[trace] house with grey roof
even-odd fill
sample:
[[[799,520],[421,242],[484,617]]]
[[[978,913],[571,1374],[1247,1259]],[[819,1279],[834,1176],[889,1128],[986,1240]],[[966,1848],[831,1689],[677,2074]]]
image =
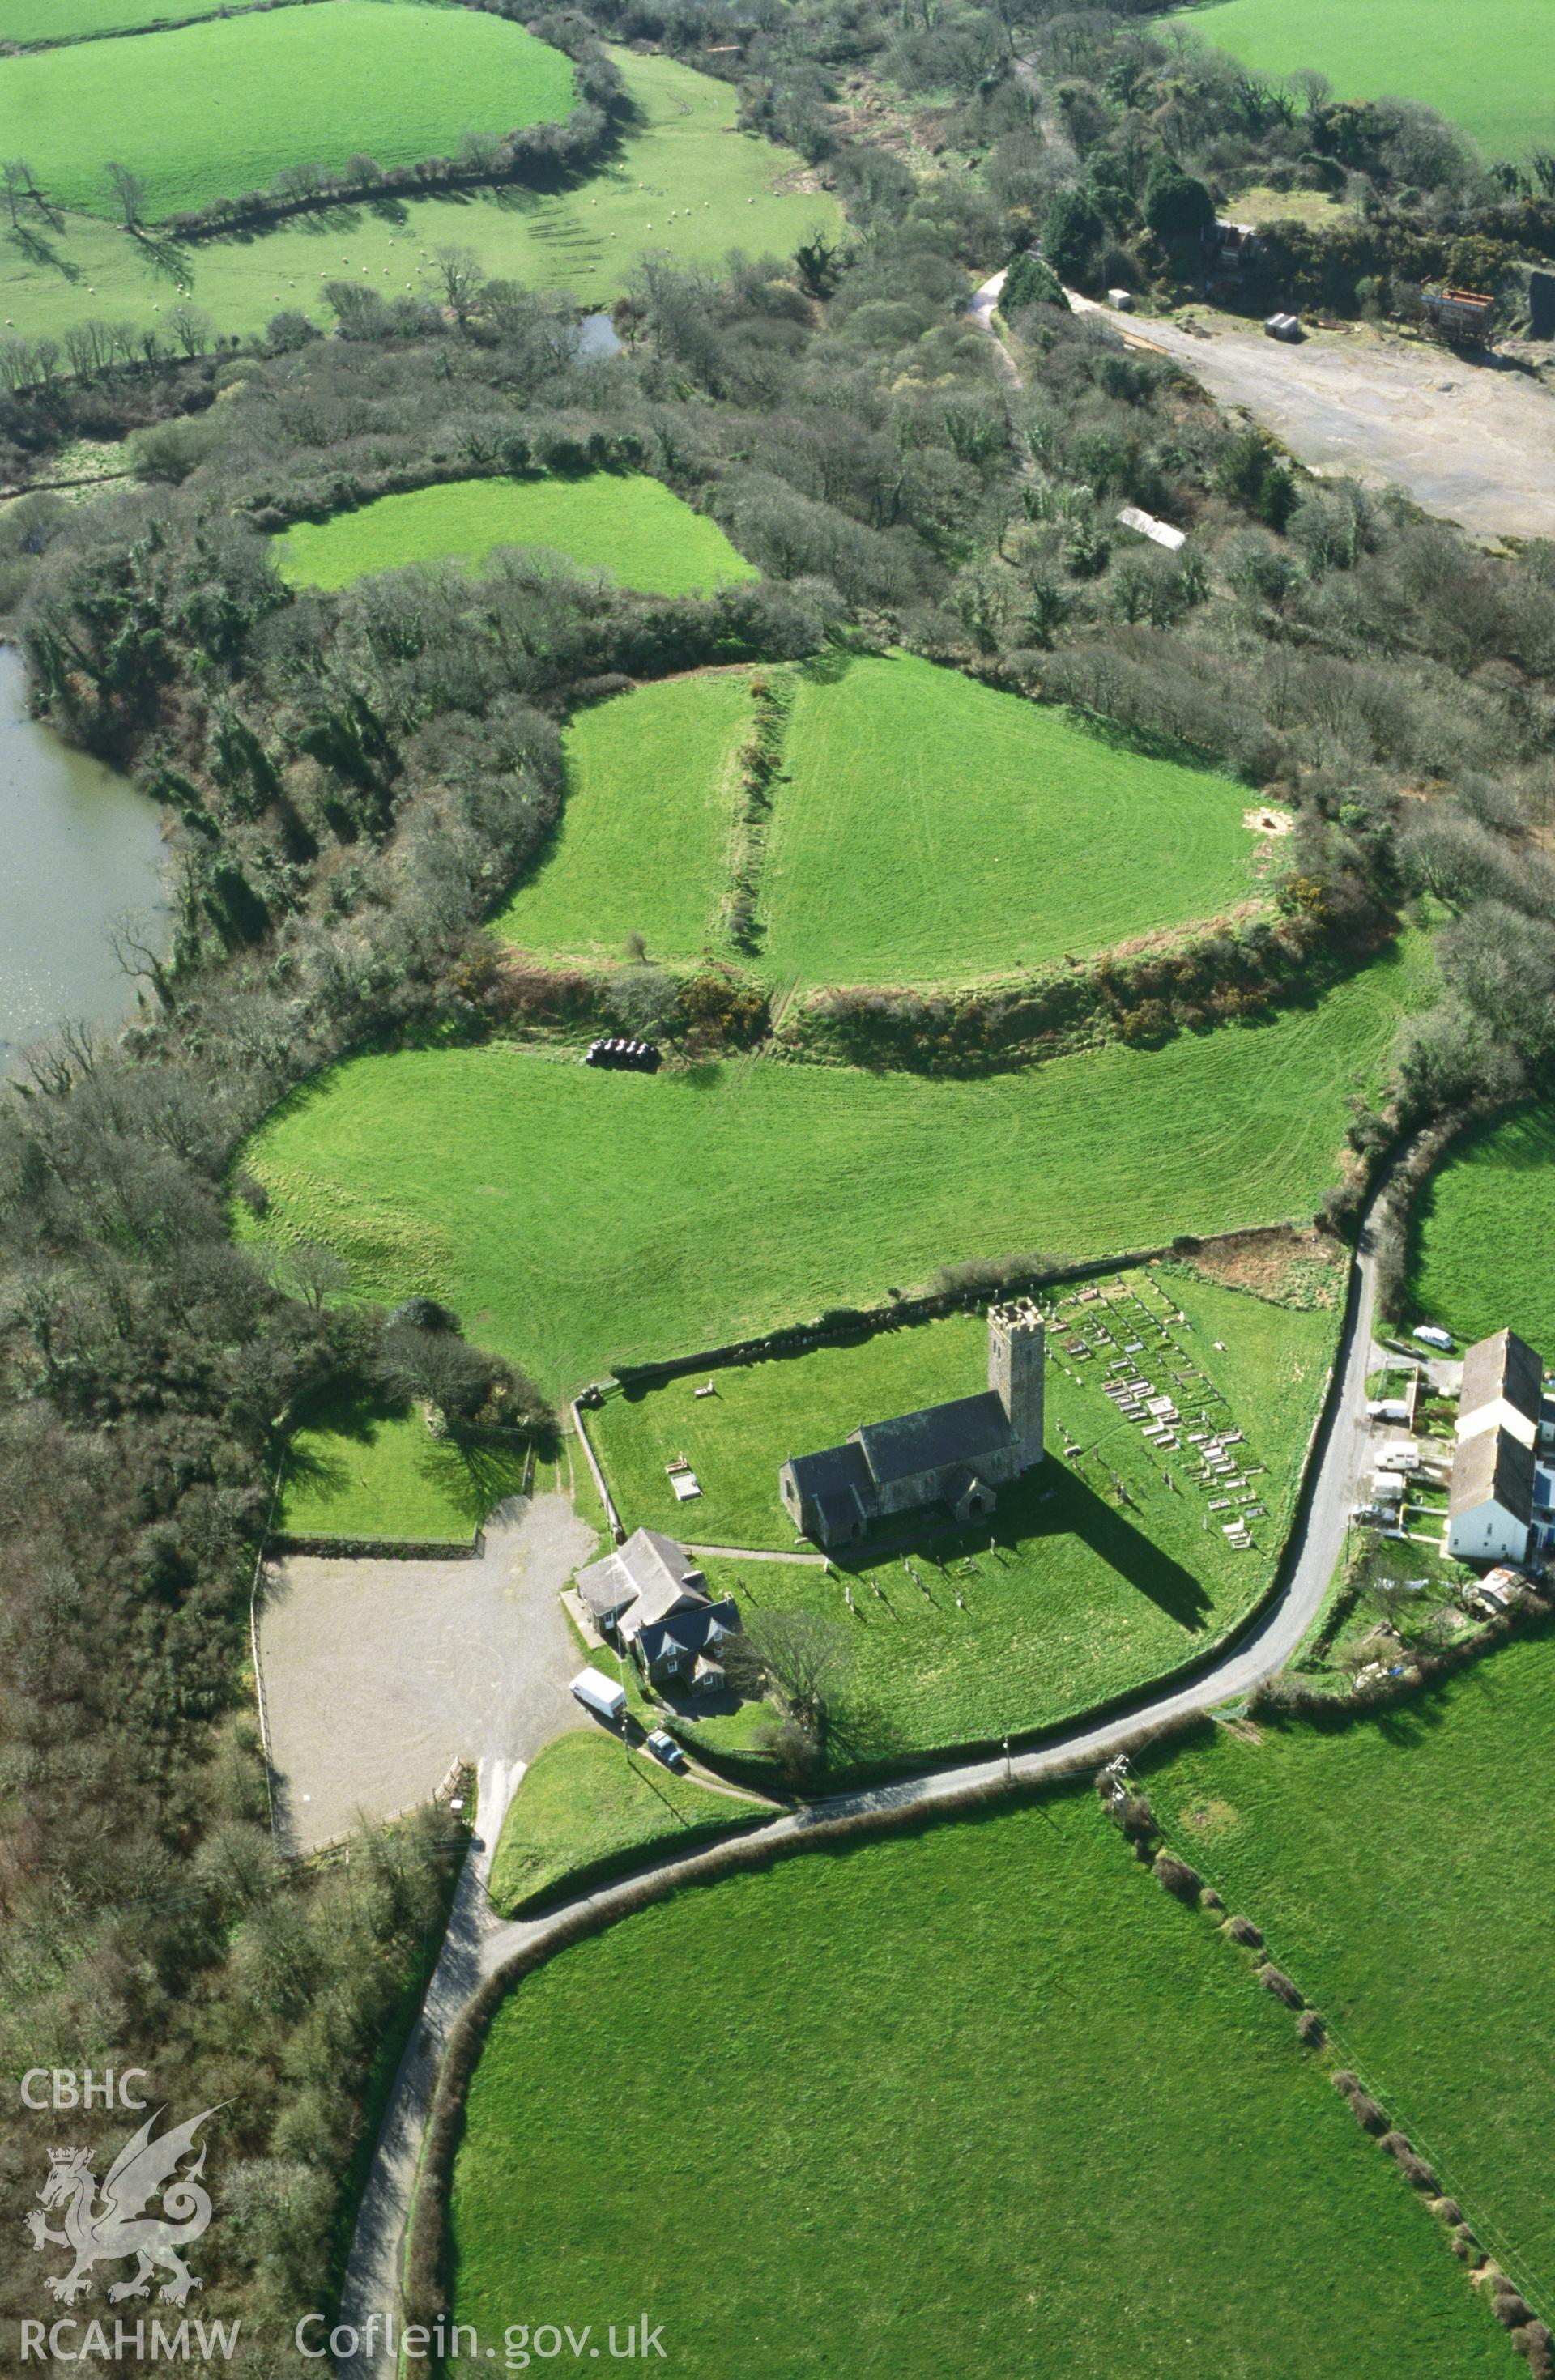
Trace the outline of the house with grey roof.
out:
[[[1505,1329],[1470,1346],[1464,1356],[1455,1431],[1460,1444],[1489,1429],[1503,1428],[1530,1448],[1539,1441],[1543,1403],[1543,1358],[1513,1331]]]
[[[1455,1451],[1450,1481],[1447,1550],[1452,1558],[1465,1561],[1523,1563],[1528,1555],[1535,1494],[1536,1464],[1533,1448],[1508,1427],[1498,1423],[1461,1439]]]
[[[716,1652],[723,1638],[740,1630],[739,1611],[732,1597],[713,1599],[707,1591],[704,1574],[686,1548],[659,1532],[640,1527],[624,1545],[577,1573],[577,1594],[604,1636],[630,1654],[644,1676],[654,1683],[685,1682],[697,1691],[714,1691],[725,1682]]]
[[[943,1503],[958,1521],[985,1517],[996,1509],[997,1491],[1043,1459],[1045,1325],[1033,1301],[1022,1299],[991,1307],[989,1314],[988,1386],[985,1390],[882,1422],[860,1425],[843,1444],[786,1461],[778,1473],[781,1500],[800,1533],[828,1548],[861,1541],[872,1522]]]

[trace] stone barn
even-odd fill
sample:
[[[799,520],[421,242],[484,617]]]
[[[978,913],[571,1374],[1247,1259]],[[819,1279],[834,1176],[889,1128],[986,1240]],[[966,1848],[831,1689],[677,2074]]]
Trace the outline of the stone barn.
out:
[[[860,1541],[871,1522],[943,1503],[959,1521],[986,1517],[996,1508],[997,1490],[1043,1460],[1045,1325],[1033,1301],[1022,1299],[991,1307],[988,1319],[988,1388],[983,1391],[886,1421],[863,1425],[841,1445],[784,1462],[779,1472],[780,1494],[800,1533],[827,1548]]]

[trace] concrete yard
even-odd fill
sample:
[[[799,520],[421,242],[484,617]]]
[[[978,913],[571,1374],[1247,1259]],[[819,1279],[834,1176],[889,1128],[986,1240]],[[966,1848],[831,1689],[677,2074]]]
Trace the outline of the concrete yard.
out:
[[[1479,540],[1555,535],[1555,399],[1541,380],[1509,357],[1462,357],[1443,347],[1357,326],[1347,332],[1311,331],[1298,346],[1269,339],[1260,328],[1223,315],[1205,314],[1201,334],[1176,322],[1125,315],[1080,302],[1112,323],[1129,343],[1154,348],[1182,362],[1221,406],[1244,407],[1313,471],[1403,486],[1426,511],[1454,520]]]
[[[260,1616],[260,1658],[281,1836],[302,1852],[349,1833],[359,1814],[381,1819],[431,1799],[456,1758],[528,1762],[549,1739],[586,1718],[566,1688],[583,1662],[563,1616],[557,1594],[598,1541],[564,1495],[549,1494],[502,1504],[486,1524],[484,1555],[470,1560],[431,1561],[292,1556],[269,1566]]]

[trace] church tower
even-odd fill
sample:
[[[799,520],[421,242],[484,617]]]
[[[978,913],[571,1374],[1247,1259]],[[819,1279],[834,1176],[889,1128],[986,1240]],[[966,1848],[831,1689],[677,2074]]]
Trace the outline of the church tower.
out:
[[[1020,1442],[1020,1470],[1028,1469],[1043,1459],[1045,1324],[1037,1305],[1029,1298],[1020,1298],[991,1306],[989,1313],[989,1386],[998,1396]]]

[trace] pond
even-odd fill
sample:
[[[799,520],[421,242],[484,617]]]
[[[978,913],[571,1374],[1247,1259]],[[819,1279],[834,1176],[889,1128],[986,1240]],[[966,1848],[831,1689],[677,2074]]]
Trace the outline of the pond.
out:
[[[165,937],[166,905],[160,872],[164,856],[158,811],[123,776],[71,747],[27,713],[23,659],[15,648],[0,644],[0,1074],[15,1070],[21,1048],[75,1018],[118,1024],[134,1012],[135,988],[112,956],[107,931],[111,920],[133,916],[159,946]]]
[[[583,317],[580,325],[579,357],[586,359],[600,359],[622,352],[623,343],[614,329],[611,315],[606,312],[593,312]]]

